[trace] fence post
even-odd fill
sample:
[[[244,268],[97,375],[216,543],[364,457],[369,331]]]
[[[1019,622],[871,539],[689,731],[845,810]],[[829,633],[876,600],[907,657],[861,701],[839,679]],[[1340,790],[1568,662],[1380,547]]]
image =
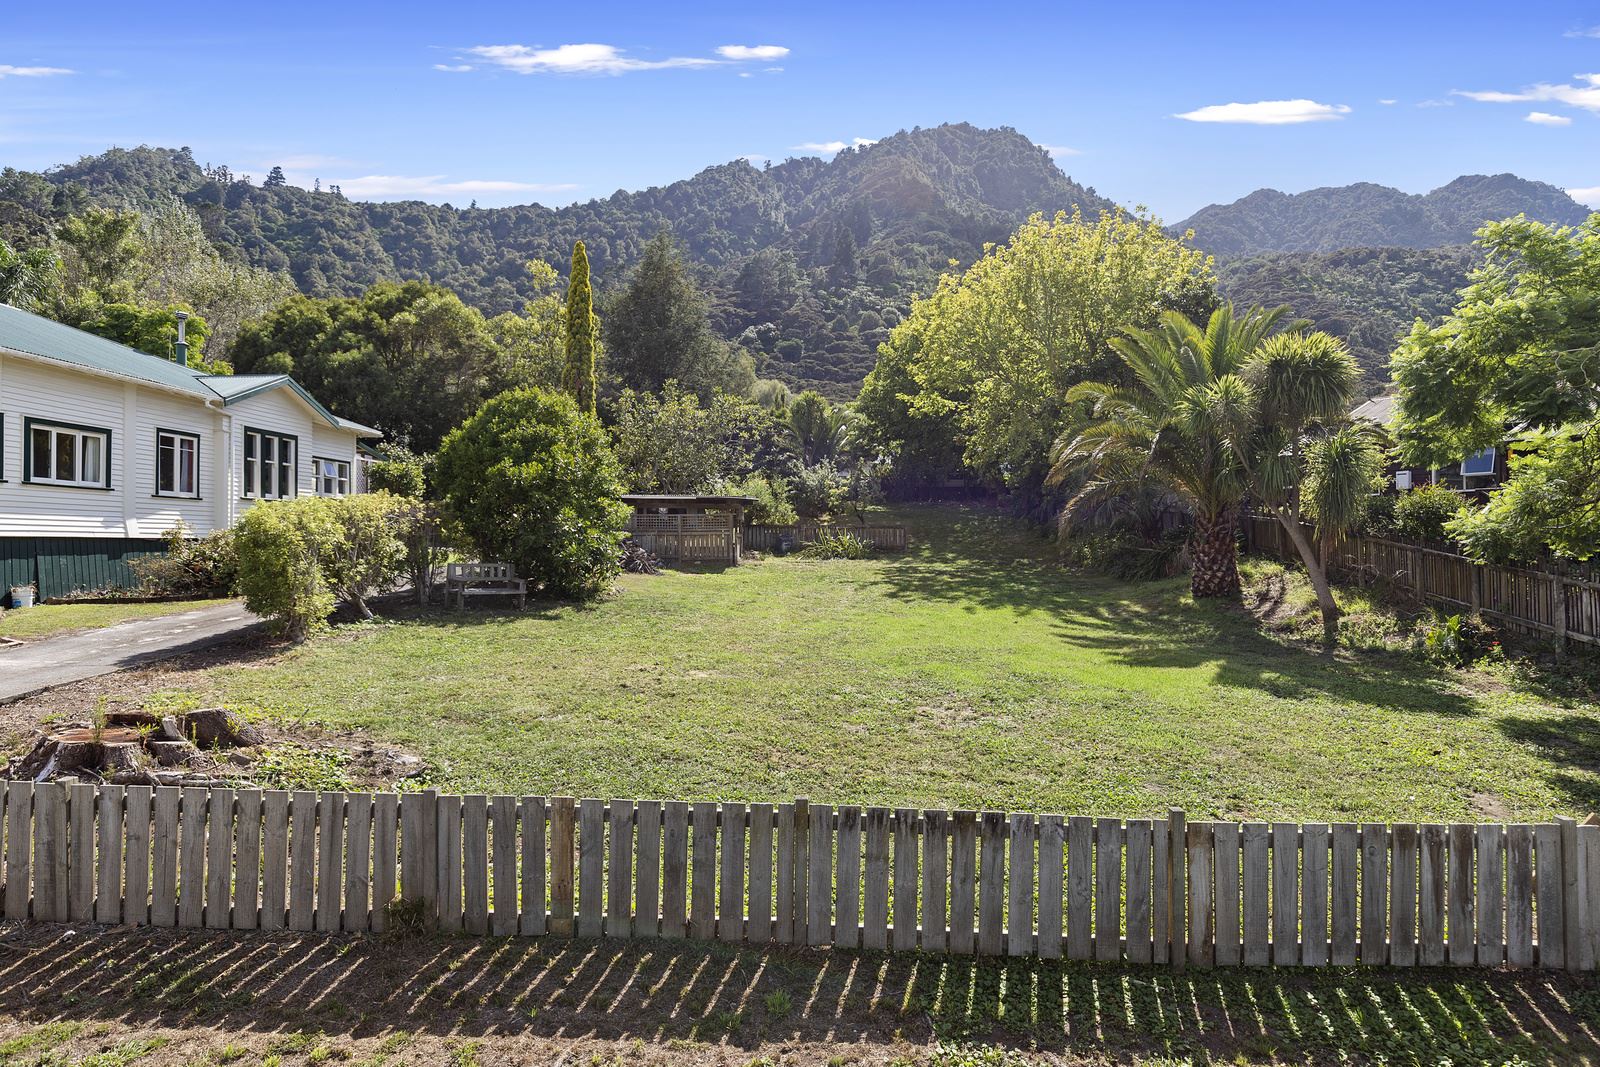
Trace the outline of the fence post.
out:
[[[1170,961],[1173,969],[1181,971],[1186,967],[1188,954],[1187,889],[1187,840],[1186,817],[1182,809],[1170,808],[1168,817],[1169,857],[1168,898],[1167,904],[1170,945]]]
[[[1552,608],[1552,620],[1560,651],[1565,654],[1568,644],[1567,595],[1566,564],[1558,563],[1554,569],[1552,580],[1552,594],[1554,601]]]
[[[1577,824],[1572,817],[1561,817],[1557,820],[1559,828],[1561,864],[1561,892],[1563,903],[1563,927],[1564,961],[1566,969],[1576,971],[1581,968],[1582,948],[1581,928],[1583,907],[1579,893],[1580,875],[1580,862],[1577,839]]]

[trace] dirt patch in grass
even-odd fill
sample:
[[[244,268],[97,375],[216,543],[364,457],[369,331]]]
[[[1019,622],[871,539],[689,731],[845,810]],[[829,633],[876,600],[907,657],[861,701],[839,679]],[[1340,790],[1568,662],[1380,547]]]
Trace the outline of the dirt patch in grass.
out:
[[[1600,994],[1593,978],[1558,974],[1461,971],[1188,971],[1019,960],[989,961],[647,941],[398,940],[30,926],[0,926],[0,1053],[6,1062],[184,1064],[259,1063],[675,1065],[910,1064],[1135,1063],[1174,1058],[1246,1063],[1284,1062],[1586,1062],[1599,1057]]]

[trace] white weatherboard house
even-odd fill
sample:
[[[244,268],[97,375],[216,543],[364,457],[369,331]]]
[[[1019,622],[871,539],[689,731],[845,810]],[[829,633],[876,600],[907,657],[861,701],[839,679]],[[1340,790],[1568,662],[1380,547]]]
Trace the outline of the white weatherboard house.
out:
[[[378,431],[333,415],[293,379],[282,375],[211,376],[187,366],[186,346],[180,342],[173,359],[162,359],[0,303],[0,593],[14,585],[36,584],[40,598],[128,583],[127,559],[161,549],[164,534],[180,525],[196,536],[230,526],[254,501],[314,494],[342,495],[360,490],[361,439],[380,437]]]

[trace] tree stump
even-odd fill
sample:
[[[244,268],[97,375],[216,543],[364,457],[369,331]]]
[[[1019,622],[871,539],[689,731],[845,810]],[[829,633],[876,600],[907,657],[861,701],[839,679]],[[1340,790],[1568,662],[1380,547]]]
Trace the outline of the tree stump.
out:
[[[265,739],[259,730],[246,724],[220,707],[202,709],[185,713],[178,718],[178,725],[182,736],[202,749],[244,747],[262,743]]]
[[[72,727],[41,737],[30,751],[11,767],[8,777],[21,780],[44,781],[64,775],[86,771],[99,776],[108,763],[114,771],[137,767],[141,739],[138,730],[126,727],[110,727],[98,731],[89,727]]]

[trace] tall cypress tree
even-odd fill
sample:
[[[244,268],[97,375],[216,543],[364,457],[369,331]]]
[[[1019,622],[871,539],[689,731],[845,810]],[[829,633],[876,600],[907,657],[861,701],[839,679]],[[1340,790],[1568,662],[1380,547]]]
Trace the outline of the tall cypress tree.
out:
[[[588,259],[583,242],[579,240],[574,245],[566,303],[565,361],[561,383],[563,389],[574,397],[580,409],[590,414],[595,414],[597,393],[596,355],[599,338],[599,323],[593,308],[593,300]]]

